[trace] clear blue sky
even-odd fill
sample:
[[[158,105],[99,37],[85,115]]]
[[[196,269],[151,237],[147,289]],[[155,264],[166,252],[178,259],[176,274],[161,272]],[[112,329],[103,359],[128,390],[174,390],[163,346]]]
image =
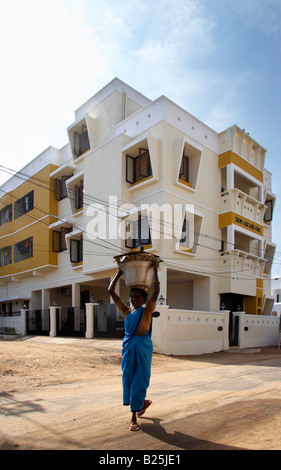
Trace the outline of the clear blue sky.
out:
[[[67,142],[66,128],[74,121],[74,110],[116,76],[141,92],[152,100],[163,94],[217,131],[221,131],[234,123],[243,128],[267,150],[266,168],[273,173],[273,192],[280,198],[281,164],[279,154],[281,146],[281,96],[280,87],[281,65],[281,0],[133,0],[8,0],[0,0],[1,79],[1,115],[0,119],[1,141],[1,165],[17,171],[50,145],[60,148]],[[277,244],[273,275],[281,275],[281,234],[279,230],[280,203],[277,199],[273,237],[273,241]],[[0,170],[0,185],[9,176]]]

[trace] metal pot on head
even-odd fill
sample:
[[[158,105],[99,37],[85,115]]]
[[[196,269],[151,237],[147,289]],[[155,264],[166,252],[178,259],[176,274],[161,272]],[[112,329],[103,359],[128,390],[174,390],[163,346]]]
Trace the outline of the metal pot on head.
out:
[[[154,271],[153,270],[154,265],[156,258],[159,262],[163,261],[157,256],[150,253],[144,252],[143,247],[138,251],[134,252],[123,255],[119,255],[114,257],[119,267],[122,271],[125,279],[126,286],[130,289],[133,287],[143,288],[146,292],[148,290],[152,283]]]

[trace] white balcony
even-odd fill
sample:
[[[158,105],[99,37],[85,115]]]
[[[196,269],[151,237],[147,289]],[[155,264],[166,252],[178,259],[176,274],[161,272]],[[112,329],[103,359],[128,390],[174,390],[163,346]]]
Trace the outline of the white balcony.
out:
[[[265,259],[241,250],[234,249],[230,251],[224,252],[221,253],[221,261],[220,265],[221,267],[221,271],[225,271],[233,273],[241,273],[252,276],[258,277],[262,277],[266,261]]]
[[[254,198],[250,196],[238,189],[234,188],[234,189],[221,193],[220,208],[220,213],[230,212],[234,212],[261,225],[263,225],[264,214],[266,206]]]
[[[219,134],[219,154],[223,153],[227,151],[231,151],[242,157],[242,158],[262,172],[263,173],[266,150],[261,145],[251,138],[251,137],[248,133],[236,126],[232,126],[223,132]]]

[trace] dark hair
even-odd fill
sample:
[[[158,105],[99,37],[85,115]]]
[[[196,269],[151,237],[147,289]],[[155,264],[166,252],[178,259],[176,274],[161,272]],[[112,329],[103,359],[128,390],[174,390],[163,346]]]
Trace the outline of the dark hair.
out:
[[[148,297],[148,293],[143,289],[136,287],[132,287],[130,290],[130,297],[134,291],[140,293],[142,296],[145,302],[146,302]]]

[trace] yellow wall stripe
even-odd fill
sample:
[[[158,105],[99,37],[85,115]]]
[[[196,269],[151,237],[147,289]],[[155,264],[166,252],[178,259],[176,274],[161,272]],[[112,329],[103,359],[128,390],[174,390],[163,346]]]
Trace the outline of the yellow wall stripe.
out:
[[[228,151],[223,153],[218,156],[218,168],[222,168],[231,163],[235,164],[236,165],[240,168],[261,182],[263,182],[263,173],[249,162],[242,157],[238,155],[230,150]]]
[[[243,217],[239,214],[232,212],[225,212],[227,213],[220,214],[219,217],[219,228],[222,228],[232,224],[234,224],[241,227],[246,229],[253,233],[257,234],[255,235],[263,236],[263,228],[261,225],[254,222],[244,217]]]

